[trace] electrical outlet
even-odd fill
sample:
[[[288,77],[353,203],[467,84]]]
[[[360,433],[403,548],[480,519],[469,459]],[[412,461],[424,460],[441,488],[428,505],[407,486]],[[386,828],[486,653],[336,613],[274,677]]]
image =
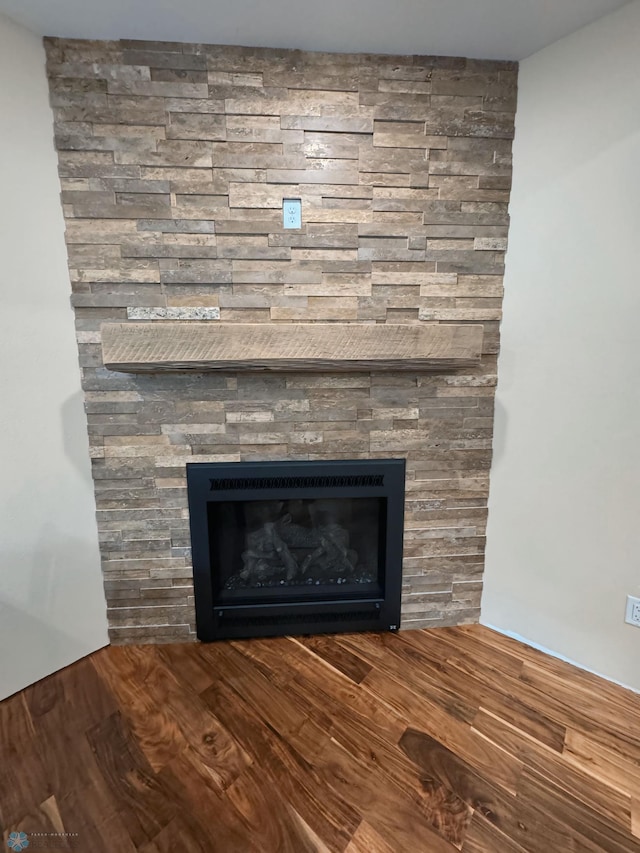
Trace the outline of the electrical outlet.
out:
[[[640,627],[640,598],[629,596],[628,595],[627,600],[626,614],[625,621],[630,624]]]
[[[299,229],[302,227],[301,216],[301,199],[283,199],[283,225],[285,229]]]

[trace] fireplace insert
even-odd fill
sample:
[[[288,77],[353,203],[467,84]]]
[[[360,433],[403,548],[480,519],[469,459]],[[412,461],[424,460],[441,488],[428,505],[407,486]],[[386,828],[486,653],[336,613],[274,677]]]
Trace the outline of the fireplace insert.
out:
[[[405,465],[403,458],[321,462],[187,463],[187,474],[197,631],[200,640],[367,630],[397,630],[400,621]]]

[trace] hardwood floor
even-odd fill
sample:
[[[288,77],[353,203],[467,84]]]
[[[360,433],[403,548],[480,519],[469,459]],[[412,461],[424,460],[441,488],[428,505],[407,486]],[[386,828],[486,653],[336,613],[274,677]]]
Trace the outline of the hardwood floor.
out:
[[[640,851],[640,697],[480,626],[388,634],[361,634],[226,642],[207,645],[121,646],[106,648],[0,703],[0,816],[5,844],[10,832],[25,831],[32,849],[65,849],[107,853],[197,851],[205,853],[453,853],[579,853],[597,851]]]

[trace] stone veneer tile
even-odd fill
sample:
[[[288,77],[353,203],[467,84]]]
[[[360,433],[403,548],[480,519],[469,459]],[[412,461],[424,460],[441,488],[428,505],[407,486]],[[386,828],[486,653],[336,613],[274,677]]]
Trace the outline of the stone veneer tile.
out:
[[[476,622],[481,594],[504,257],[506,247],[517,73],[516,64],[455,58],[324,54],[206,45],[45,40],[80,362],[85,396],[111,639],[115,642],[181,642],[195,638],[185,473],[186,461],[405,457],[407,466],[402,620],[405,628]],[[167,319],[247,322],[482,323],[485,350],[480,367],[455,374],[224,374],[132,376],[106,371],[101,360],[101,323]],[[302,199],[303,227],[295,232],[282,229],[281,206],[284,196]]]
[[[127,307],[127,319],[134,320],[220,320],[220,309],[216,307],[193,306],[193,307]]]

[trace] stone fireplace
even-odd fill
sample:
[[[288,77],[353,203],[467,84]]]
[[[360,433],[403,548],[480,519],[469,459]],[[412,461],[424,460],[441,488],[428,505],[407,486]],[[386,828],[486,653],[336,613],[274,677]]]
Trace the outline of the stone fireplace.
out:
[[[196,639],[192,557],[187,494],[187,464],[403,459],[407,462],[401,609],[403,628],[475,622],[479,614],[504,256],[506,245],[517,71],[515,64],[450,58],[312,54],[293,51],[141,42],[88,42],[47,39],[48,64],[76,326],[88,422],[110,633],[113,642],[183,641]],[[105,368],[102,331],[113,324],[161,327],[170,322],[179,326],[313,323],[434,327],[467,324],[483,326],[482,357],[471,365],[438,371],[383,369],[260,372],[232,369],[185,373],[125,372]],[[287,231],[282,227],[282,199],[302,200],[302,229]],[[264,523],[305,525],[303,510],[292,507]]]

